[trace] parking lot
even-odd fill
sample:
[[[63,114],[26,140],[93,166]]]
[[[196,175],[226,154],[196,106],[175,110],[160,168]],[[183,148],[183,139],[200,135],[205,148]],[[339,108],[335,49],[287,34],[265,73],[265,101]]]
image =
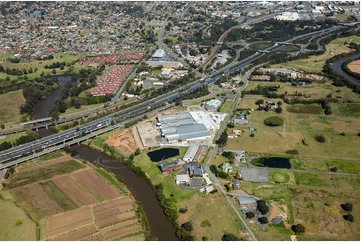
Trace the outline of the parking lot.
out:
[[[268,182],[269,180],[269,173],[267,168],[240,168],[240,173],[243,179],[243,180],[247,181],[258,182]]]

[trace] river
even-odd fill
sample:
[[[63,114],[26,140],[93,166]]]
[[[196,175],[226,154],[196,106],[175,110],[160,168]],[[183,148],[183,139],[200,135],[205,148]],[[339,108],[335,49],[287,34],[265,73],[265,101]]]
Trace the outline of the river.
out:
[[[357,79],[349,75],[345,72],[342,69],[342,63],[349,59],[356,60],[356,59],[360,59],[360,53],[349,56],[343,57],[339,59],[331,64],[332,69],[336,71],[336,72],[344,77],[353,83],[360,85],[360,80]]]
[[[96,164],[106,169],[107,171],[112,172],[120,176],[130,190],[137,201],[141,203],[150,225],[153,237],[163,241],[173,241],[178,240],[175,234],[175,228],[164,213],[156,197],[156,195],[150,184],[145,180],[134,173],[133,170],[115,160],[114,159],[99,151],[94,150],[82,145],[75,147],[78,151],[78,155],[83,159]],[[64,89],[66,83],[71,80],[72,77],[64,76],[60,76],[58,79],[60,83],[59,87],[37,106],[33,114],[33,119],[48,118],[48,113],[52,108]],[[54,133],[49,129],[39,129],[39,134],[44,137]]]
[[[124,164],[122,164],[109,156],[99,151],[94,150],[82,145],[77,149],[79,157],[83,159],[98,165],[115,174],[119,175],[131,191],[137,201],[141,202],[148,219],[152,231],[152,235],[159,240],[166,241],[173,241],[178,240],[175,234],[175,228],[164,213],[156,197],[155,191],[152,188],[147,181],[140,177]]]

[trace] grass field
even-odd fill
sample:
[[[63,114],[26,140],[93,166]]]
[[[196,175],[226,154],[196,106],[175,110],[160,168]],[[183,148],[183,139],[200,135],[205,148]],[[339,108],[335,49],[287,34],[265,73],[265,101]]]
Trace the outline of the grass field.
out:
[[[287,105],[287,111],[292,113],[296,113],[313,114],[321,114],[322,110],[321,106],[319,105],[308,105],[296,104],[294,105]]]
[[[24,240],[30,241],[31,240],[37,240],[37,230],[36,225],[27,215],[23,210],[16,206],[14,202],[8,200],[4,200],[0,194],[0,227],[1,225],[0,234],[0,240],[7,241],[15,240],[19,241]]]
[[[51,178],[56,175],[65,174],[66,174],[84,167],[84,165],[83,165],[78,162],[74,160],[69,160],[71,161],[67,161],[50,166],[45,167],[43,168],[35,169],[29,172],[17,173],[12,177],[11,182],[7,184],[7,189],[13,188],[36,182],[42,181]]]
[[[42,60],[44,61],[35,60],[30,62],[12,63],[5,60],[10,57],[9,54],[0,55],[0,60],[2,60],[0,63],[4,68],[8,68],[12,69],[13,68],[22,69],[24,68],[28,70],[31,68],[36,69],[37,67],[38,71],[36,72],[30,73],[26,75],[30,80],[39,77],[42,72],[46,75],[52,75],[51,73],[53,69],[44,69],[45,65],[50,65],[56,62],[66,62],[66,64],[73,64],[76,60],[80,59],[85,55],[75,54],[57,53],[53,55],[55,59],[49,60]],[[6,73],[0,73],[0,79],[6,79],[6,77],[10,77],[11,80],[15,80],[18,79],[18,76],[7,75]],[[63,71],[58,68],[56,69],[57,75],[60,75],[67,71],[70,67],[65,67]],[[78,72],[82,68],[89,68],[85,67],[74,66],[74,72]]]
[[[224,196],[219,192],[205,196],[203,195],[196,195],[186,201],[180,203],[180,207],[189,209],[185,214],[180,214],[178,220],[180,224],[191,221],[194,229],[192,233],[199,242],[203,236],[207,236],[212,241],[220,241],[224,233],[231,233],[239,237],[243,237],[241,231],[240,232],[241,223],[234,213],[229,207]]]
[[[220,110],[221,113],[229,113],[231,110],[234,102],[230,100],[225,100],[225,101],[221,107]]]
[[[22,90],[18,90],[16,91],[8,92],[8,93],[0,95],[0,124],[6,124],[19,122],[21,117],[20,110],[20,106],[25,103],[25,98],[23,97]]]
[[[334,40],[329,43],[326,47],[326,51],[324,54],[316,56],[312,56],[308,58],[289,62],[280,64],[272,65],[274,66],[288,68],[293,68],[303,70],[309,72],[321,72],[326,60],[336,55],[343,53],[349,52],[351,51],[345,43],[360,43],[360,36],[349,36],[351,37],[339,38]]]
[[[359,236],[359,196],[358,177],[349,177],[333,175],[331,180],[325,175],[295,172],[297,184],[291,183],[292,178],[287,185],[281,184],[274,184],[274,185],[263,183],[242,182],[241,186],[246,192],[266,200],[272,206],[277,206],[279,211],[279,215],[284,218],[285,226],[274,226],[266,225],[267,232],[260,232],[256,225],[251,224],[251,228],[255,229],[257,239],[262,240],[289,240],[292,233],[289,227],[293,224],[300,223],[306,227],[306,234],[297,237],[298,240],[356,240]],[[340,203],[351,202],[355,208],[351,213],[356,220],[352,223],[343,220],[342,214],[346,214],[340,209]],[[271,171],[270,174],[271,180],[277,175],[284,177],[293,177],[293,172]]]
[[[20,137],[24,135],[26,135],[26,131],[22,132],[21,132],[13,134],[6,135],[5,138],[1,139],[0,138],[0,143],[5,142],[5,141],[8,142],[12,143],[14,142]]]
[[[48,196],[57,203],[59,207],[66,211],[75,209],[78,207],[69,199],[68,199],[64,193],[50,180],[43,183],[40,183],[43,189]]]

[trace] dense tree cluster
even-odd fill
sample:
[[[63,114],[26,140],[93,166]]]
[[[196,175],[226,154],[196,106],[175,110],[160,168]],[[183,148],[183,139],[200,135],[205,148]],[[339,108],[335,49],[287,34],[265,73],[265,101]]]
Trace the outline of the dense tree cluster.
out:
[[[257,210],[263,215],[267,214],[269,212],[269,208],[265,201],[263,200],[258,200],[257,203]]]

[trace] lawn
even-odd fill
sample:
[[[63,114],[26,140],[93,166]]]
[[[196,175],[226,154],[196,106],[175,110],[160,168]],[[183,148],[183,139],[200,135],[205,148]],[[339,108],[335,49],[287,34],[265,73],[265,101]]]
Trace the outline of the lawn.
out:
[[[276,170],[270,169],[269,171],[269,175],[270,181],[274,183],[289,184],[295,184],[295,180],[294,175],[292,171]]]
[[[24,135],[26,135],[26,131],[23,131],[25,132],[21,132],[7,135],[4,137],[6,138],[0,139],[0,143],[5,142],[5,141],[8,142],[13,143],[20,137]]]
[[[234,211],[230,209],[225,197],[219,192],[214,194],[204,195],[200,194],[194,196],[187,201],[180,202],[180,208],[187,208],[188,211],[184,214],[180,213],[178,220],[180,224],[191,221],[193,225],[193,230],[192,235],[194,235],[196,240],[201,241],[203,236],[207,236],[210,241],[220,241],[224,233],[231,233],[239,237],[244,237],[240,231],[241,223],[234,213]]]
[[[306,59],[292,61],[285,63],[273,65],[273,67],[279,67],[299,69],[304,71],[311,72],[321,72],[326,60],[331,58],[336,55],[343,53],[349,52],[351,51],[345,43],[360,43],[360,36],[351,36],[349,37],[339,38],[332,41],[326,46],[326,53],[316,56],[312,56]]]
[[[231,110],[234,103],[234,102],[229,100],[225,100],[225,101],[221,107],[220,110],[221,113],[229,113]]]
[[[333,103],[332,102],[331,107],[334,113],[343,116],[355,116],[359,117],[360,115],[360,104],[358,103]]]
[[[0,234],[0,240],[7,241],[19,241],[23,240],[24,241],[37,240],[37,227],[35,223],[29,218],[25,211],[19,208],[14,202],[7,200],[3,200],[0,193],[0,227],[1,225]]]
[[[21,117],[20,110],[20,106],[25,103],[25,98],[23,97],[22,90],[18,90],[16,91],[12,91],[5,94],[1,94],[0,97],[0,124],[7,124],[19,122]]]

